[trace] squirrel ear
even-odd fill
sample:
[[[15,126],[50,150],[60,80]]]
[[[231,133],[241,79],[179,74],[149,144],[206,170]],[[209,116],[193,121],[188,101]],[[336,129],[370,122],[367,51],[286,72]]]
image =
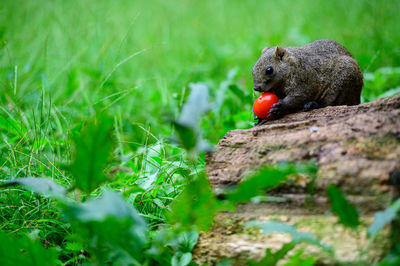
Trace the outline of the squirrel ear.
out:
[[[270,50],[270,47],[266,47],[262,50],[261,55],[267,51],[269,48]]]
[[[285,54],[286,54],[286,50],[283,47],[277,46],[275,49],[274,53],[275,57],[280,58],[278,59],[282,59]]]

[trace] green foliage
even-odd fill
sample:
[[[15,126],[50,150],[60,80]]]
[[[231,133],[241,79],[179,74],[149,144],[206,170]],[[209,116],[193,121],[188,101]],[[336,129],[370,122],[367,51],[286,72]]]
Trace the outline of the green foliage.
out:
[[[174,266],[184,266],[188,265],[191,262],[192,258],[192,254],[189,252],[184,253],[180,252],[176,252],[172,258],[171,265]]]
[[[331,209],[334,214],[338,216],[340,223],[348,227],[355,228],[360,224],[359,220],[359,216],[357,211],[355,207],[347,200],[343,194],[337,187],[333,185],[329,185],[327,188],[327,192],[331,205]]]
[[[177,133],[178,133],[179,141],[183,146],[189,152],[193,150],[198,151],[205,151],[210,150],[210,148],[206,141],[202,138],[201,133],[199,126],[200,118],[205,112],[209,110],[209,96],[208,87],[204,84],[199,83],[195,84],[189,84],[191,92],[187,100],[183,106],[179,119],[176,121],[172,121]]]
[[[143,252],[144,248],[155,244],[149,237],[149,227],[133,206],[125,201],[117,192],[105,191],[97,198],[92,198],[89,194],[89,199],[83,203],[75,202],[66,197],[66,189],[50,180],[45,178],[19,178],[5,183],[3,187],[9,187],[20,185],[29,190],[48,197],[56,198],[64,220],[70,228],[72,233],[65,247],[65,252],[77,253],[83,248],[89,255],[77,258],[75,254],[68,262],[78,261],[85,259],[91,263],[103,265],[109,263],[124,265],[141,265],[155,259],[160,262],[166,260],[167,264],[176,265],[188,265],[191,261],[191,251],[197,242],[198,236],[197,232],[184,232],[177,234],[170,230],[166,237],[158,238],[159,244],[162,248],[162,252],[148,253],[147,257]],[[88,132],[94,131],[101,140],[107,138],[110,132],[110,123],[106,118],[98,121],[90,120],[81,134],[76,136],[77,149],[90,154],[91,147],[96,147],[96,143],[89,140]],[[102,171],[106,159],[94,156],[87,165],[92,173],[104,175]],[[97,189],[101,183],[93,179],[85,182],[91,185],[93,189]],[[207,196],[213,196],[209,187],[200,181],[199,185],[205,188]],[[75,176],[76,183],[79,185],[80,179],[88,179],[83,175]],[[109,157],[110,149],[109,147],[102,151],[105,158]],[[149,184],[141,184],[146,189],[152,186],[153,181]],[[99,141],[105,145],[110,145],[108,141]],[[82,187],[76,186],[68,190],[78,189]],[[167,243],[171,248],[165,249]],[[37,252],[33,249],[27,253]],[[202,181],[208,182],[203,176]],[[157,203],[163,205],[160,199]],[[199,194],[201,199],[205,195]],[[171,238],[177,239],[174,243]],[[161,254],[167,255],[161,258]]]
[[[105,115],[100,116],[92,118],[94,119],[81,131],[83,132],[79,135],[74,137],[75,148],[74,161],[68,168],[74,178],[75,184],[74,182],[75,187],[86,193],[90,193],[107,179],[103,172],[109,157],[113,143],[112,138],[113,120]]]
[[[168,222],[171,224],[175,224],[182,230],[192,230],[194,228],[198,230],[209,230],[215,215],[219,207],[219,205],[212,191],[208,180],[204,172],[202,172],[193,180],[187,184],[185,188],[172,205],[172,211],[168,215]]]
[[[374,72],[369,72],[364,74],[364,83],[363,93],[364,97],[364,101],[369,101],[373,100],[377,98],[388,97],[393,96],[400,93],[400,67],[384,67],[378,69]]]
[[[235,202],[242,202],[249,201],[253,197],[257,196],[263,190],[271,189],[283,183],[286,179],[288,172],[277,169],[269,167],[259,171],[239,184],[236,190],[228,194],[228,200]]]
[[[227,194],[227,198],[231,201],[236,203],[241,202],[248,201],[252,198],[258,195],[263,191],[272,189],[280,185],[286,180],[288,175],[298,173],[305,173],[311,175],[315,174],[317,169],[314,164],[307,164],[303,165],[289,164],[284,163],[279,165],[276,167],[270,166],[259,169],[257,172],[248,177],[242,182],[238,186],[235,190]]]
[[[382,211],[375,213],[375,219],[373,223],[371,224],[367,230],[368,235],[372,237],[375,237],[378,232],[382,230],[384,226],[393,220],[397,217],[397,214],[400,209],[400,199],[396,200],[393,204],[383,211]]]
[[[260,261],[256,262],[249,260],[249,265],[259,266],[264,265],[275,265],[288,255],[288,253],[296,247],[300,243],[306,243],[314,245],[319,247],[326,252],[331,255],[333,255],[333,251],[332,248],[323,244],[313,235],[309,233],[301,232],[297,231],[295,227],[284,223],[272,221],[250,221],[245,224],[246,227],[253,227],[260,228],[263,234],[280,233],[286,233],[291,235],[292,241],[284,244],[280,249],[274,252],[269,248],[266,249],[266,255]],[[303,259],[301,256],[303,252],[298,252],[293,256],[291,257],[289,262],[284,265],[313,265],[315,260],[313,258],[309,258]]]
[[[3,187],[18,185],[20,185],[33,192],[38,193],[44,196],[51,197],[60,198],[58,199],[63,199],[65,198],[66,190],[65,188],[59,185],[53,181],[47,178],[39,178],[28,177],[24,178],[18,178],[1,185]]]
[[[380,262],[375,265],[379,266],[396,266],[400,264],[400,245],[398,242],[394,247]]]
[[[187,100],[183,106],[180,117],[179,116],[178,122],[183,125],[193,128],[198,128],[198,123],[201,117],[205,112],[209,110],[209,94],[207,85],[200,83],[195,84],[188,84],[191,91],[190,95]]]
[[[197,244],[199,236],[198,232],[196,230],[192,231],[186,231],[179,233],[176,237],[172,239],[169,245],[173,246],[176,250],[178,250],[182,252],[188,252],[192,251],[196,244]]]
[[[302,256],[304,251],[305,250],[300,249],[300,250],[296,252],[296,254],[292,256],[288,262],[283,265],[288,266],[311,266],[316,264],[316,260],[314,257],[310,256],[309,256],[305,258]]]
[[[14,119],[10,117],[6,117],[0,116],[0,128],[10,135],[8,136],[19,138],[17,137],[22,137],[26,130],[21,123]]]
[[[5,266],[25,265],[40,266],[47,266],[45,265],[53,266],[57,264],[57,253],[55,249],[44,248],[39,241],[35,241],[26,236],[16,237],[14,236],[12,237],[4,233],[0,232],[0,250],[1,264]]]
[[[195,149],[197,145],[197,135],[195,129],[189,126],[183,125],[178,122],[173,121],[173,124],[178,135],[179,141],[179,142],[185,149],[190,150]]]
[[[255,227],[260,228],[263,234],[269,234],[277,232],[290,234],[292,238],[292,243],[296,244],[302,242],[303,242],[318,246],[328,253],[332,253],[332,248],[321,243],[317,240],[315,236],[309,233],[301,232],[297,231],[295,227],[284,223],[272,221],[251,221],[246,223],[245,227]],[[285,250],[290,248],[290,246],[286,246]]]
[[[70,219],[75,219],[81,222],[101,221],[105,220],[109,216],[113,217],[122,218],[130,218],[136,225],[141,232],[144,229],[145,223],[139,215],[136,212],[132,206],[125,202],[125,200],[118,194],[116,192],[106,191],[99,198],[95,199],[88,200],[87,202],[76,205],[67,205],[66,210],[66,216]]]
[[[118,263],[125,265],[130,264],[139,265],[143,258],[141,251],[146,242],[146,238],[147,226],[143,218],[139,216],[135,209],[124,200],[118,193],[114,192],[106,191],[97,199],[92,199],[80,204],[69,204],[64,207],[64,216],[71,224],[77,240],[84,245],[92,256],[92,261],[96,261],[97,263],[104,264],[111,262]]]
[[[165,227],[160,230],[152,232],[153,236],[151,242],[151,248],[147,250],[146,255],[153,260],[150,261],[156,262],[161,265],[171,265],[179,263],[187,265],[189,263],[191,263],[191,252],[196,244],[198,240],[199,235],[197,231],[176,232],[175,230],[171,230]],[[190,260],[188,259],[190,256]]]

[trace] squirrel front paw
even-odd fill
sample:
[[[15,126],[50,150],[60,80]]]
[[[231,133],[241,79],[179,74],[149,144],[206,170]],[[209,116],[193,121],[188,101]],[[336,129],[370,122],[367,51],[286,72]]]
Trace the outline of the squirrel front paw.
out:
[[[320,108],[320,106],[317,102],[313,101],[309,101],[311,102],[307,102],[304,106],[303,108],[306,112],[307,111]]]
[[[272,105],[272,107],[269,112],[269,115],[278,115],[282,113],[282,103],[280,100],[279,102]]]

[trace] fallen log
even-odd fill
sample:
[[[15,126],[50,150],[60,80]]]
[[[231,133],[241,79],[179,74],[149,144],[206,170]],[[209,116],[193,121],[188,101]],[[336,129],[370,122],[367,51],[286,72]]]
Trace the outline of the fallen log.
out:
[[[239,206],[236,212],[226,212],[217,216],[212,232],[202,234],[194,253],[195,262],[213,264],[226,258],[233,258],[236,265],[244,265],[249,258],[257,260],[263,257],[267,247],[276,250],[291,239],[286,234],[260,235],[243,227],[244,222],[251,220],[274,220],[296,225],[299,230],[313,233],[323,242],[332,246],[336,253],[336,260],[328,257],[314,247],[306,246],[307,253],[314,254],[322,264],[334,264],[338,261],[345,262],[361,261],[369,264],[378,261],[387,251],[390,245],[389,230],[383,231],[370,247],[366,248],[368,241],[365,230],[372,222],[374,213],[387,207],[399,194],[400,178],[400,95],[354,106],[333,106],[310,111],[291,114],[279,119],[265,122],[250,129],[229,131],[220,141],[212,154],[206,155],[206,167],[210,181],[216,193],[223,193],[226,188],[239,183],[245,176],[264,165],[273,165],[280,162],[314,162],[319,166],[315,183],[315,192],[313,204],[308,204],[307,181],[297,177],[271,193],[282,198],[280,202],[247,203]],[[329,184],[336,184],[360,212],[363,225],[353,232],[336,223],[337,219],[330,212],[325,190]]]

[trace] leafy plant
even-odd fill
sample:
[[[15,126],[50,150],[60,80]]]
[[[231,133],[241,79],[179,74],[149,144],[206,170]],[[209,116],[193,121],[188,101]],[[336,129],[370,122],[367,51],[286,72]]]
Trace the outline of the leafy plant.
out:
[[[376,98],[380,98],[393,96],[400,93],[400,86],[399,88],[400,80],[400,67],[382,67],[373,72],[364,73],[365,85],[363,90],[363,94],[369,96],[365,96],[364,99],[366,101],[374,100]]]
[[[172,210],[168,215],[168,222],[171,224],[175,224],[181,228],[181,230],[192,230],[193,228],[199,230],[209,230],[215,216],[219,207],[219,205],[212,191],[209,183],[204,173],[199,173],[192,181],[187,184],[185,188],[172,205]]]
[[[186,150],[190,152],[194,150],[197,151],[205,151],[210,150],[210,147],[206,141],[202,138],[201,131],[199,127],[200,118],[205,112],[209,110],[209,95],[208,88],[205,84],[199,83],[194,84],[189,84],[191,92],[187,100],[183,106],[181,113],[178,120],[172,122],[176,130],[180,142]]]
[[[106,179],[98,179],[97,176],[104,176],[103,172],[114,140],[110,136],[112,129],[111,120],[103,116],[101,120],[91,119],[83,129],[81,134],[75,137],[75,150],[81,152],[72,164],[75,167],[69,167],[72,173],[78,169],[85,169],[78,175],[74,174],[75,185],[67,189],[46,178],[37,178],[31,177],[19,178],[3,183],[2,187],[10,187],[18,185],[38,194],[55,199],[60,210],[64,221],[70,228],[72,233],[66,246],[66,250],[75,251],[80,248],[86,251],[83,258],[93,263],[103,265],[109,263],[125,265],[140,265],[149,263],[157,257],[161,262],[165,259],[150,253],[147,254],[143,252],[146,247],[153,245],[148,225],[132,205],[128,203],[119,193],[105,190],[97,197],[90,192],[98,188]],[[167,263],[173,265],[187,265],[191,260],[191,252],[198,238],[197,232],[185,233],[187,232],[177,233],[167,229],[166,237],[162,237],[158,239],[163,247],[162,253],[169,254]],[[68,197],[67,191],[77,193],[80,188],[88,194],[83,199],[87,201],[81,203],[79,197],[77,202]],[[32,248],[26,247],[26,251],[32,259],[31,263],[36,264],[36,257],[41,251],[35,243]],[[213,197],[209,187],[205,185],[206,180],[203,176],[203,179],[199,178],[199,185],[209,191],[205,193],[200,191],[198,195],[202,198]],[[15,242],[11,248],[18,250],[28,241],[23,239]],[[82,166],[78,164],[78,158],[83,159],[83,155],[92,156],[90,160],[86,160]],[[101,154],[93,154],[100,144],[103,149]],[[91,138],[93,131],[98,137],[96,141]],[[1,246],[0,252],[6,252],[6,247]],[[49,259],[48,262],[51,266],[55,261]],[[180,225],[184,223],[185,219],[181,217]],[[22,257],[21,262],[25,259],[29,262],[28,257]],[[15,259],[6,262],[15,263]],[[170,239],[178,239],[177,243]],[[165,244],[171,247],[166,249]],[[76,260],[72,257],[69,261]],[[42,262],[38,260],[38,265]]]
[[[353,228],[357,227],[360,223],[359,220],[359,216],[357,211],[353,205],[345,198],[343,194],[337,187],[333,185],[329,185],[327,188],[327,192],[331,205],[331,209],[333,213],[337,215],[339,219],[339,223],[341,223],[346,226]]]
[[[2,232],[0,234],[0,255],[2,259],[2,265],[8,266],[21,265],[45,266],[47,265],[52,266],[58,264],[57,255],[57,251],[52,248],[44,248],[40,242],[40,241],[31,239],[27,236],[17,237],[8,235]]]
[[[376,236],[378,232],[382,230],[385,225],[392,221],[397,217],[397,213],[399,212],[400,208],[400,199],[397,199],[393,204],[386,209],[382,211],[377,212],[374,216],[375,218],[373,223],[368,227],[367,232],[369,236],[374,237]]]
[[[260,228],[263,234],[270,234],[275,232],[291,234],[292,241],[283,245],[280,249],[274,252],[269,248],[266,249],[266,253],[265,257],[258,262],[249,261],[249,265],[275,265],[286,256],[289,252],[295,248],[297,244],[302,243],[302,242],[318,246],[323,250],[333,256],[333,252],[332,248],[321,243],[316,238],[316,237],[309,233],[299,232],[292,226],[284,223],[272,221],[250,221],[245,224],[246,227],[255,227]],[[298,255],[291,261],[297,260],[298,262],[301,261]]]
[[[49,197],[54,197],[60,199],[65,199],[66,193],[66,189],[53,181],[47,178],[40,178],[28,177],[24,178],[18,178],[7,182],[1,185],[4,187],[12,186],[16,185],[20,185],[33,192],[38,193],[44,196]]]
[[[107,177],[104,175],[103,170],[107,164],[113,143],[112,136],[113,120],[109,117],[105,115],[101,115],[93,118],[87,125],[79,136],[74,136],[75,148],[74,157],[74,161],[68,168],[74,178],[74,186],[79,189],[88,194],[98,187],[101,184],[106,181]]]
[[[91,261],[101,264],[106,264],[111,262],[119,264],[128,264],[139,265],[143,259],[142,250],[147,240],[146,234],[148,229],[145,221],[139,215],[134,208],[130,205],[116,192],[105,191],[98,199],[91,199],[84,203],[78,204],[69,204],[63,207],[63,212],[64,216],[71,225],[75,236],[75,241],[81,242],[91,256]]]
[[[314,164],[298,164],[300,165],[283,163],[275,167],[273,166],[262,167],[264,168],[259,169],[254,173],[246,178],[246,180],[238,185],[236,189],[227,194],[227,198],[231,201],[236,203],[241,202],[248,201],[252,198],[258,195],[263,191],[266,191],[276,187],[284,183],[289,175],[297,173],[303,173],[311,175],[315,174],[317,169]]]

